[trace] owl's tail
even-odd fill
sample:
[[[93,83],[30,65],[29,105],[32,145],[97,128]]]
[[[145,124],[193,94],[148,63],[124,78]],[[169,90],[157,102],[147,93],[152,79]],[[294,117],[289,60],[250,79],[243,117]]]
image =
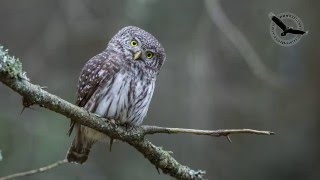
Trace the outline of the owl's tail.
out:
[[[85,134],[82,129],[81,126],[76,124],[77,133],[70,147],[66,156],[66,159],[70,162],[79,164],[83,164],[88,158],[89,153],[94,141],[85,136]]]

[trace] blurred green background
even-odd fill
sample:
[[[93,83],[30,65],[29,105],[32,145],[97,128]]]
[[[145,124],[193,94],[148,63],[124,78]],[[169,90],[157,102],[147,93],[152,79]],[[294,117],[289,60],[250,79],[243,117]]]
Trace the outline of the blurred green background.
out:
[[[311,180],[320,178],[319,105],[320,91],[319,50],[320,31],[319,12],[320,2],[315,0],[256,1],[252,0],[235,1],[167,0],[59,0],[55,1],[33,0],[24,1],[12,0],[0,0],[0,44],[10,49],[10,53],[20,58],[27,73],[33,83],[48,87],[48,91],[74,103],[78,76],[82,67],[87,60],[104,49],[112,36],[124,26],[131,25],[143,28],[158,38],[165,48],[167,55],[167,60],[158,79],[156,88],[149,112],[144,124],[175,127],[207,129],[236,128],[248,128],[272,130],[276,132],[277,136],[234,135],[232,145],[224,138],[189,135],[153,135],[147,137],[155,144],[174,152],[173,156],[181,163],[195,169],[207,170],[207,179],[239,180],[300,179]],[[63,116],[39,107],[28,108],[21,114],[21,97],[5,86],[0,84],[0,149],[4,158],[0,163],[0,176],[43,166],[64,158],[72,139],[66,135],[70,122]],[[45,173],[23,178],[24,179],[173,179],[166,175],[159,175],[153,165],[134,149],[126,144],[119,142],[114,144],[112,153],[108,152],[107,144],[100,143],[95,145],[86,164],[82,165],[67,164]],[[268,17],[269,12],[279,13],[289,11],[300,17],[309,33],[295,46],[281,47],[271,39],[269,31],[270,21]],[[261,58],[253,58],[283,81],[277,85],[272,83],[246,60],[250,52],[240,53],[239,48],[244,48],[245,44],[236,45],[228,38],[226,30],[235,30],[220,28],[218,20],[227,17],[253,47],[253,51]],[[237,41],[241,39],[238,35],[232,40]]]

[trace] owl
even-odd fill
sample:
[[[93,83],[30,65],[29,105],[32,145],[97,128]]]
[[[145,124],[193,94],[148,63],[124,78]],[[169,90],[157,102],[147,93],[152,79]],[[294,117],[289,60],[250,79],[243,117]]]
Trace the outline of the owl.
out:
[[[83,68],[79,78],[76,105],[77,105],[101,117],[111,119],[121,124],[126,124],[134,126],[140,125],[143,121],[147,113],[153,94],[157,75],[158,75],[166,57],[164,49],[155,37],[149,33],[137,27],[129,26],[120,30],[109,42],[106,49],[99,54],[90,59]],[[82,164],[87,160],[91,147],[95,142],[107,139],[107,136],[97,131],[71,121],[71,126],[69,132],[69,136],[74,128],[76,132],[75,137],[67,154],[67,161]]]

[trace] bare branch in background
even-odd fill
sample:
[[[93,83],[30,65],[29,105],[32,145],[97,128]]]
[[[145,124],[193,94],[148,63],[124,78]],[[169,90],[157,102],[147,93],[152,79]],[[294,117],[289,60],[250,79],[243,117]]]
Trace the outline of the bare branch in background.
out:
[[[3,157],[2,155],[2,151],[0,149],[0,161],[2,161]]]
[[[42,173],[49,170],[64,164],[69,162],[65,159],[64,160],[60,160],[52,164],[36,169],[23,172],[17,173],[3,177],[0,177],[0,180],[7,180],[16,178],[21,177],[29,176],[35,174]]]
[[[238,133],[259,134],[270,135],[274,133],[267,131],[260,131],[248,129],[241,129],[219,130],[214,131],[190,129],[170,128],[151,126],[144,126],[126,129],[126,127],[120,126],[107,119],[98,117],[91,113],[56,96],[45,91],[41,86],[32,84],[27,77],[25,72],[23,71],[21,62],[17,59],[11,56],[0,46],[0,81],[21,95],[24,100],[24,104],[33,105],[39,105],[40,107],[44,107],[67,117],[82,125],[86,126],[101,132],[113,139],[117,139],[127,143],[136,149],[156,167],[162,170],[162,172],[178,179],[204,179],[205,171],[201,170],[194,170],[186,166],[182,165],[171,156],[170,152],[166,151],[161,148],[154,145],[151,142],[144,138],[146,134],[165,133],[187,133],[203,135],[220,136],[226,136]],[[49,169],[51,169],[61,164],[65,163],[65,160],[56,162],[59,164],[48,165]],[[40,170],[32,170],[33,174],[38,173]]]
[[[262,60],[256,52],[242,32],[228,19],[221,7],[219,0],[205,0],[205,6],[207,10],[208,14],[212,21],[222,32],[233,45],[237,48],[241,55],[244,59],[253,73],[255,75],[262,80],[276,87],[280,87],[283,82],[276,74],[272,72],[264,65]]]

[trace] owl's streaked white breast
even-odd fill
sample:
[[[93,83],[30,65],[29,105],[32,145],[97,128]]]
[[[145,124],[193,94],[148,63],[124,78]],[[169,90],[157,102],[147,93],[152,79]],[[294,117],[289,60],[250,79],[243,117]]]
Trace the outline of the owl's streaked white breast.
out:
[[[129,92],[130,84],[126,81],[129,81],[127,74],[117,73],[117,75],[112,79],[104,86],[101,94],[105,94],[98,103],[99,103],[94,113],[95,113],[103,117],[114,118],[120,118],[120,113],[122,116],[121,110],[122,112],[125,107],[128,107],[128,98],[127,93]],[[122,120],[120,121],[124,121],[126,120]]]
[[[156,80],[146,81],[143,79],[137,80],[139,79],[126,72],[119,72],[111,79],[105,84],[102,90],[101,95],[105,95],[97,98],[98,104],[95,109],[91,109],[95,106],[90,107],[89,110],[100,116],[117,120],[123,123],[130,123],[136,125],[140,125],[147,113],[150,102],[153,94],[155,81]]]

